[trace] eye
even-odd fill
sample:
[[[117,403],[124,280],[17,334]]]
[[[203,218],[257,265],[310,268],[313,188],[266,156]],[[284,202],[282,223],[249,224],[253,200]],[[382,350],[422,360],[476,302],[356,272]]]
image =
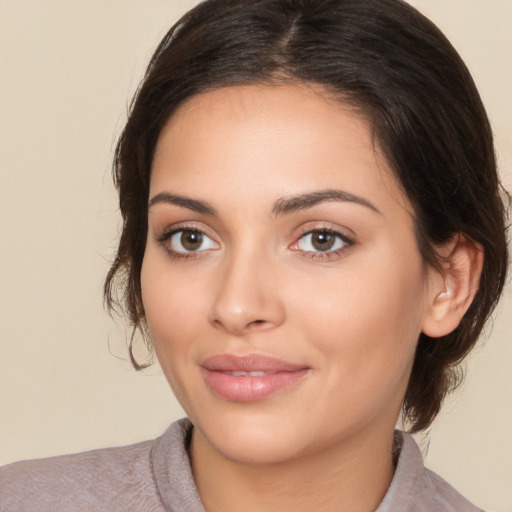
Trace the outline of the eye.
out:
[[[218,244],[209,237],[202,231],[190,229],[179,229],[165,236],[166,242],[166,246],[169,252],[179,255],[180,254],[184,254],[195,253],[218,248]]]
[[[353,245],[353,241],[348,237],[338,232],[328,229],[320,229],[318,230],[311,230],[300,237],[297,242],[293,245],[292,249],[305,252],[324,253],[331,253],[338,252],[345,248],[345,247]]]

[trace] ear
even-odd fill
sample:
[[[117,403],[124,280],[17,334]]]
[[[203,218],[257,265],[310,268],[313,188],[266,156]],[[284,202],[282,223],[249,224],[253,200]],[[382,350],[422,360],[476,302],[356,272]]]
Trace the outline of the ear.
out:
[[[422,332],[431,337],[440,337],[448,334],[455,330],[472,302],[478,289],[484,258],[483,246],[459,233],[449,244],[437,250],[442,259],[442,273],[434,269],[430,269],[427,310],[422,325]]]

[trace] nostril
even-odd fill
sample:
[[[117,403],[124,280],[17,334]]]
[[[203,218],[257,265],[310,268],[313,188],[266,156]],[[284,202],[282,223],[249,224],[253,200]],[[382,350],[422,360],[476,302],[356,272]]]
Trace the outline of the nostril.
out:
[[[251,322],[246,326],[249,328],[254,328],[259,327],[267,323],[265,320],[256,320]]]

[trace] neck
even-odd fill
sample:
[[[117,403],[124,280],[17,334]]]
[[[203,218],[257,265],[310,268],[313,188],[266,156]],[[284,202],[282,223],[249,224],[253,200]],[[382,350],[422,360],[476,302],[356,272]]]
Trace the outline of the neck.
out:
[[[374,434],[347,440],[338,446],[288,461],[268,464],[245,464],[225,458],[194,428],[190,451],[194,477],[206,512],[228,512],[235,511],[254,512],[264,510],[268,512],[288,510],[301,511],[374,512],[382,500],[391,482],[394,470],[392,458],[392,431],[380,436]]]

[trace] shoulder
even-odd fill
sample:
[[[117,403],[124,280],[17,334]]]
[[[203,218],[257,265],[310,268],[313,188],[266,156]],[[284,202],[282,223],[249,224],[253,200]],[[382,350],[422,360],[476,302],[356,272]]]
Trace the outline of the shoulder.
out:
[[[17,462],[0,468],[0,510],[5,511],[32,510],[57,512],[63,510],[121,510],[129,504],[139,501],[145,510],[159,510],[156,506],[151,507],[152,501],[158,506],[158,500],[152,475],[150,460],[153,440],[127,446],[102,449],[86,452],[42,459]]]
[[[412,437],[402,432],[395,432],[395,454],[398,458],[395,474],[390,487],[382,503],[377,512],[393,512],[397,510],[404,512],[482,512],[482,510],[474,505],[437,474],[425,468],[420,450]]]
[[[434,505],[438,507],[436,510],[443,510],[457,512],[484,512],[468,500],[452,486],[437,474],[430,470],[425,468],[423,478],[424,485],[422,494],[427,495]]]

